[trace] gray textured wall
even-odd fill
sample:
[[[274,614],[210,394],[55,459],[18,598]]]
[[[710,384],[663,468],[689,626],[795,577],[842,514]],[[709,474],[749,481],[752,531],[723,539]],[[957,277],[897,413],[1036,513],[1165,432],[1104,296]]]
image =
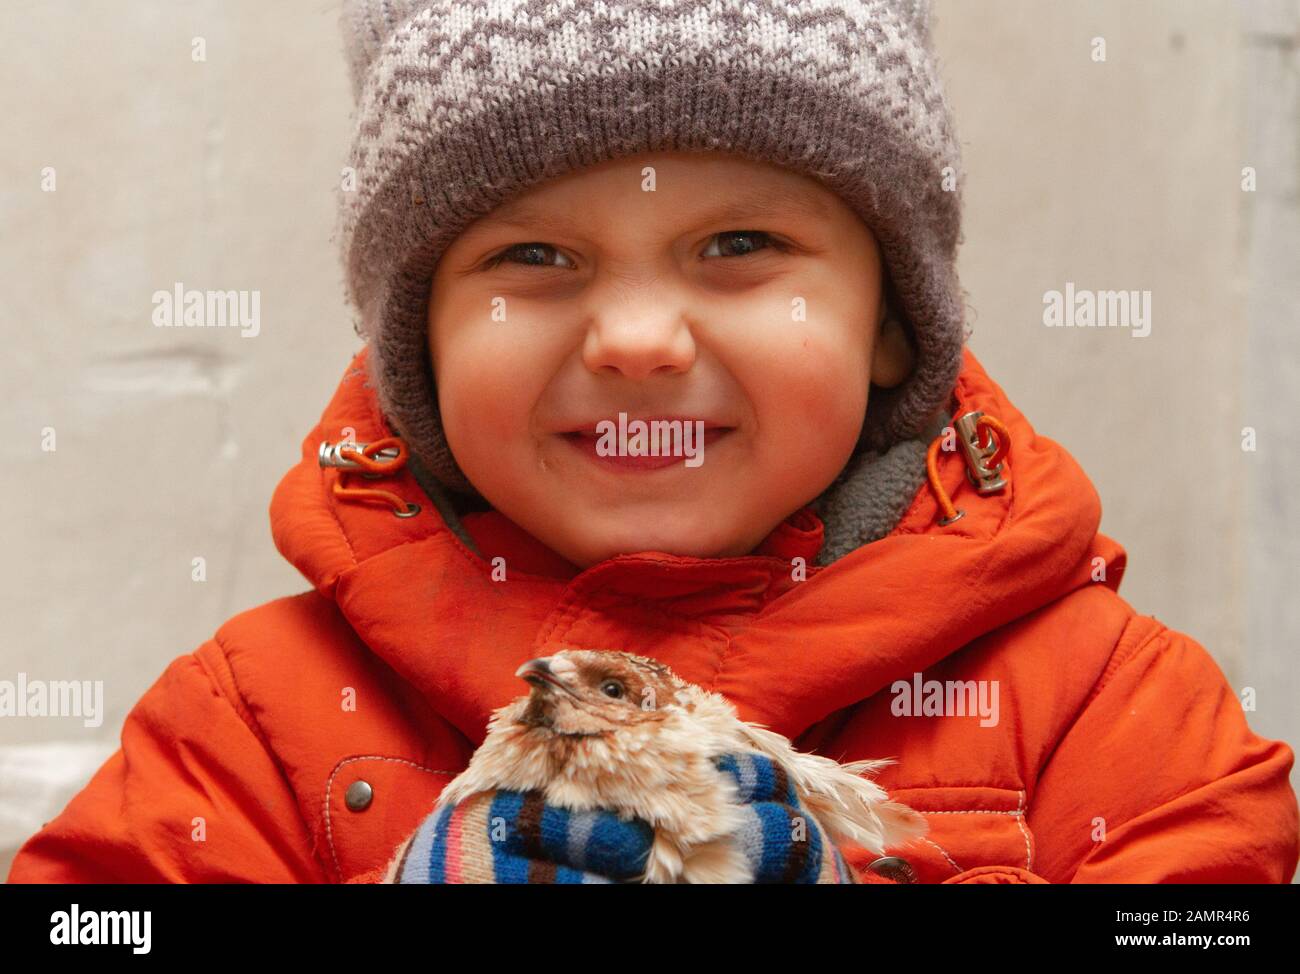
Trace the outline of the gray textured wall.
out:
[[[0,876],[18,844],[57,812],[115,746],[124,715],[172,658],[194,648],[231,614],[306,586],[271,546],[266,507],[356,346],[331,244],[334,192],[349,133],[349,98],[333,2],[10,0],[0,5],[0,222],[3,421],[10,453],[1,473],[9,542],[0,572],[0,678],[104,680],[106,715],[97,729],[73,719],[0,719]],[[1297,744],[1297,554],[1297,384],[1297,54],[1300,2],[940,0],[937,38],[969,170],[966,243],[961,257],[978,356],[1040,431],[1067,445],[1094,479],[1105,506],[1102,530],[1125,544],[1131,560],[1121,593],[1139,609],[1195,636],[1217,657],[1234,686],[1259,688],[1255,730]],[[1069,280],[1081,287],[1151,290],[1154,321],[1145,340],[1118,330],[1044,328],[1041,296]],[[175,284],[261,291],[262,333],[154,329],[150,296]],[[1241,191],[1242,167],[1258,169],[1258,192]],[[191,558],[206,558],[207,582],[191,581]],[[1258,449],[1241,450],[1241,427],[1256,428]],[[57,191],[41,192],[43,168],[55,167]],[[206,40],[207,62],[190,59],[194,36]],[[1106,62],[1090,59],[1096,36],[1106,38]],[[40,450],[43,428],[54,428],[57,450]]]

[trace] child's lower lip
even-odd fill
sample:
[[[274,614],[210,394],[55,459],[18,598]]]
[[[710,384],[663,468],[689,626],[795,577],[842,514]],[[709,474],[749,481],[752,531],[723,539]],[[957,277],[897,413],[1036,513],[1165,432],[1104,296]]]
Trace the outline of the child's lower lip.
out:
[[[674,465],[685,466],[688,457],[683,455],[653,456],[600,456],[597,451],[598,438],[577,433],[559,434],[577,450],[594,462],[606,468],[628,472],[639,472],[660,469]],[[697,456],[701,455],[700,446],[707,447],[723,436],[731,432],[732,428],[714,427],[705,430],[701,443],[696,445]],[[707,450],[703,450],[702,456],[707,458]]]

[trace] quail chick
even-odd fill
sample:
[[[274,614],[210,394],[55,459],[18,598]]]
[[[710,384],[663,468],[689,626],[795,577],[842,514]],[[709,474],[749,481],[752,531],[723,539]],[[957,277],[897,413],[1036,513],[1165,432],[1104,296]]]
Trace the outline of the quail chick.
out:
[[[523,663],[516,673],[533,687],[530,693],[493,712],[485,738],[465,770],[440,793],[434,812],[480,793],[501,790],[541,792],[547,803],[574,811],[608,810],[628,819],[639,818],[653,826],[654,836],[643,879],[647,883],[746,883],[752,881],[750,862],[732,839],[743,821],[735,778],[719,770],[718,758],[739,752],[760,752],[784,770],[799,800],[834,844],[851,843],[877,853],[927,832],[925,819],[907,806],[894,802],[868,777],[893,759],[863,760],[841,765],[830,758],[796,751],[788,739],[758,724],[741,720],[725,697],[686,682],[657,660],[615,651],[567,650]],[[406,842],[392,858],[400,862]]]

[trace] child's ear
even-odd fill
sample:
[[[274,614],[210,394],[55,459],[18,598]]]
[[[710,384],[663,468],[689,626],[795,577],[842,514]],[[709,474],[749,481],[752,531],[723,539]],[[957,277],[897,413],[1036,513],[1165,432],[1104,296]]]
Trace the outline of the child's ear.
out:
[[[899,385],[912,373],[915,363],[915,352],[902,324],[889,310],[887,304],[882,302],[882,318],[877,329],[877,337],[871,365],[871,382],[878,387],[887,388]]]

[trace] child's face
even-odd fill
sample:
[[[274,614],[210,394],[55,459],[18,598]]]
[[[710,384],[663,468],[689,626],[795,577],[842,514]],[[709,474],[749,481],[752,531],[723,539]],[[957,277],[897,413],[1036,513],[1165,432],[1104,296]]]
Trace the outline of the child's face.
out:
[[[660,152],[614,160],[545,182],[493,211],[463,231],[442,255],[434,274],[429,307],[429,343],[445,435],[461,470],[495,508],[580,568],[620,553],[653,550],[707,558],[748,554],[786,517],[818,496],[845,467],[863,426],[870,381],[889,387],[904,380],[912,368],[912,350],[896,325],[881,329],[882,264],[875,238],[860,218],[831,189],[769,164],[720,153]],[[618,421],[620,411],[629,418],[686,417],[729,429],[704,440],[702,463],[635,469],[610,466],[570,431]]]

